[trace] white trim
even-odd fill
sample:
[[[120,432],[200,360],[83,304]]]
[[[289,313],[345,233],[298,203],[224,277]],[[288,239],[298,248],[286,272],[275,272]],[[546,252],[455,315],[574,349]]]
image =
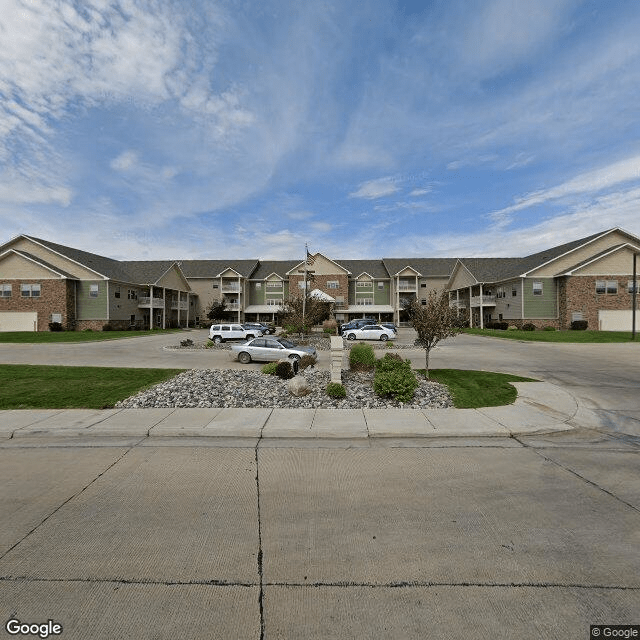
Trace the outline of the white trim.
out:
[[[580,270],[609,256],[618,251],[624,249],[629,248],[636,252],[640,252],[640,247],[636,247],[628,242],[612,248],[576,266],[565,272],[558,274],[560,276],[587,276],[593,274],[574,274],[574,270]],[[628,274],[608,274],[611,275],[630,275]]]
[[[0,254],[0,261],[4,259],[7,255],[11,253],[20,257],[21,258],[33,263],[40,267],[45,269],[50,272],[59,276],[59,279],[70,279],[61,273],[50,267],[42,263],[35,259],[33,259],[38,257],[31,257],[24,254],[18,249],[11,248]],[[19,278],[8,278],[11,279],[21,279]],[[47,279],[55,279],[53,278],[44,278]]]

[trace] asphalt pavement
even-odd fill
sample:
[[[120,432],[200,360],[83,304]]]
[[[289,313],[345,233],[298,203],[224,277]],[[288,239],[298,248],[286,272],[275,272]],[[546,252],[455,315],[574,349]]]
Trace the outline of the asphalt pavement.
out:
[[[496,638],[589,639],[591,625],[640,625],[640,425],[638,345],[538,345],[460,336],[434,350],[431,366],[508,371],[541,379],[543,383],[519,383],[517,404],[493,409],[424,411],[144,410],[1,412],[0,423],[0,623],[7,638],[21,625],[48,624],[39,637],[52,637],[60,624],[62,638],[267,638]],[[178,337],[154,336],[128,341],[17,350],[0,344],[0,361],[128,366],[197,367],[202,358],[223,367],[222,355],[164,349]],[[404,351],[417,364],[424,352]]]

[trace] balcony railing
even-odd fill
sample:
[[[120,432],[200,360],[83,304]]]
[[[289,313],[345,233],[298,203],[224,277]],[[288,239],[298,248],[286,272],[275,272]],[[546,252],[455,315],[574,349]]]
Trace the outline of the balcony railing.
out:
[[[181,301],[179,302],[176,300],[171,302],[171,309],[173,310],[177,310],[177,309],[186,311],[188,309],[188,305],[186,301]]]
[[[231,311],[236,311],[240,310],[240,304],[236,303],[230,303],[225,306],[226,310]]]
[[[495,295],[482,295],[482,306],[495,306],[496,300]],[[471,307],[480,307],[481,298],[480,296],[471,296]]]
[[[416,291],[418,286],[414,283],[399,282],[398,285],[398,290],[401,291]]]
[[[222,292],[236,292],[236,293],[240,291],[240,287],[238,283],[231,283],[229,284],[223,284],[221,288]]]
[[[152,298],[148,296],[139,296],[138,301],[138,308],[162,308],[164,305],[164,298]]]
[[[450,307],[452,308],[465,309],[467,308],[467,304],[465,300],[450,300]]]

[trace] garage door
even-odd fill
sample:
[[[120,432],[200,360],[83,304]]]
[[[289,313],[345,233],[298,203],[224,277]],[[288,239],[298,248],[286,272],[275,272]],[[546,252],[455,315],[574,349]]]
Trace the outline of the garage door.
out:
[[[0,331],[4,332],[13,331],[36,331],[37,327],[37,312],[16,312],[6,311],[4,312],[0,312]]]
[[[632,310],[599,310],[599,329],[603,331],[631,331],[632,327]],[[640,311],[636,311],[636,330],[640,330]]]

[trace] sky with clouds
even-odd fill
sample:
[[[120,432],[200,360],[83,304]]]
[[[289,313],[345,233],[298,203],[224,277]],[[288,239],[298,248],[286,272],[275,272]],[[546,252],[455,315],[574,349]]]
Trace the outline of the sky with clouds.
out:
[[[433,0],[340,0],[80,0],[0,0],[0,243],[24,233],[121,259],[298,258],[308,248],[338,259],[413,256],[519,256],[617,226],[640,236],[640,5],[636,0]]]

